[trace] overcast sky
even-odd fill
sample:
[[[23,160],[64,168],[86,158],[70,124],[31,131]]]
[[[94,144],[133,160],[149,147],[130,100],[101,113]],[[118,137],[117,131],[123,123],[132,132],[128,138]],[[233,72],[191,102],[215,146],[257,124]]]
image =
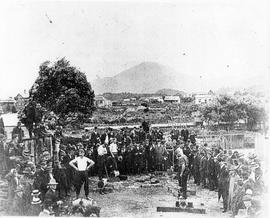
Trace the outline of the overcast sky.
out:
[[[85,72],[90,83],[97,75],[101,77],[114,75],[128,68],[145,61],[157,62],[172,68],[177,72],[191,75],[202,78],[204,89],[228,86],[240,86],[269,81],[270,63],[270,21],[268,0],[257,1],[243,0],[203,0],[197,1],[187,0],[185,1],[162,1],[158,2],[150,1],[146,3],[141,1],[101,2],[83,1],[78,2],[48,1],[39,2],[33,1],[1,1],[0,6],[0,98],[11,96],[14,97],[17,93],[30,88],[37,76],[39,65],[46,60],[54,61],[58,58],[65,57],[75,66]]]

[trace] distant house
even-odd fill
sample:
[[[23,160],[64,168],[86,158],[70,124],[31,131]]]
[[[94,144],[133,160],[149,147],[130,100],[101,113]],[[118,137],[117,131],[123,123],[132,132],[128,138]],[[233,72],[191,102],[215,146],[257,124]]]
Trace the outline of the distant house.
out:
[[[182,96],[185,98],[192,98],[192,96],[193,98],[192,93],[186,93]]]
[[[194,96],[195,100],[195,104],[199,105],[200,104],[208,104],[212,102],[213,102],[215,97],[213,92],[211,91],[207,92],[209,93],[205,93],[195,94]]]
[[[180,104],[180,97],[178,96],[166,96],[165,95],[164,102],[171,103]]]
[[[151,103],[163,103],[164,101],[162,97],[160,96],[152,96],[154,97],[150,97],[149,99]]]
[[[12,111],[15,106],[15,100],[11,97],[8,99],[6,99],[0,100],[0,107],[3,109],[1,110],[3,114],[4,113],[12,112]]]
[[[129,99],[132,101],[136,101],[138,99],[134,98]]]
[[[132,100],[128,98],[127,99],[123,99],[124,102],[130,102]]]
[[[19,111],[23,109],[29,98],[28,93],[27,95],[26,89],[23,94],[18,93],[16,97],[14,97],[14,98],[16,102],[15,103],[15,107],[17,111]]]
[[[122,106],[122,102],[120,101],[112,101],[112,106]]]
[[[96,107],[111,107],[112,105],[112,101],[109,100],[100,95],[96,96],[95,97],[95,103]]]

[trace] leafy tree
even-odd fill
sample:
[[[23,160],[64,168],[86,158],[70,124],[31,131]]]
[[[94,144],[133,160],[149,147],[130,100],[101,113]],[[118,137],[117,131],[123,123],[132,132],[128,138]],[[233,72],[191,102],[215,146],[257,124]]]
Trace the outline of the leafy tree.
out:
[[[90,117],[95,109],[94,104],[94,92],[84,73],[81,72],[70,64],[65,58],[63,58],[52,64],[48,61],[41,64],[39,70],[39,75],[29,92],[29,101],[25,108],[20,115],[20,119],[31,132],[42,122],[44,122],[44,116],[52,111],[57,117],[57,122],[64,125],[69,121],[71,116],[73,121],[75,116],[77,121],[82,122],[85,118]]]
[[[35,101],[40,104],[48,110],[53,112],[62,118],[63,118],[70,113],[77,113],[83,116],[91,116],[94,109],[94,92],[84,73],[80,72],[79,70],[72,66],[71,67],[69,62],[63,58],[64,59],[59,60],[52,65],[48,61],[41,64],[38,77],[35,82],[30,91],[30,97]]]
[[[261,123],[265,123],[267,119],[267,114],[264,108],[263,107],[259,107],[253,104],[250,104],[246,105],[247,123],[247,125],[248,129],[253,130],[256,125],[257,124]]]
[[[241,119],[246,121],[250,130],[252,130],[256,124],[266,121],[267,115],[264,108],[257,105],[256,102],[251,102],[250,99],[243,100],[239,100],[235,98],[227,96],[220,96],[215,103],[200,108],[204,121],[208,122],[208,124],[219,123],[223,122],[232,127],[235,122]]]

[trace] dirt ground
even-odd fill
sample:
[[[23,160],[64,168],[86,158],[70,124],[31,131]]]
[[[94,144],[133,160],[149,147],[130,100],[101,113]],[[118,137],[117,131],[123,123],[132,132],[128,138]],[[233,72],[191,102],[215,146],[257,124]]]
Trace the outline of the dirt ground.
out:
[[[177,199],[177,181],[167,175],[154,177],[160,181],[160,183],[151,186],[150,181],[140,182],[134,181],[140,176],[135,176],[129,177],[127,181],[115,182],[108,183],[114,187],[113,192],[102,195],[95,191],[96,184],[95,183],[96,178],[91,178],[90,186],[95,190],[90,192],[90,197],[94,199],[99,207],[101,207],[101,211],[100,216],[103,217],[177,217],[181,216],[188,217],[229,217],[231,216],[230,212],[222,213],[222,201],[218,202],[217,196],[217,192],[194,186],[191,180],[187,189],[196,190],[196,195],[189,195],[187,201],[188,202],[193,202],[194,208],[206,208],[206,214],[195,214],[183,212],[157,212],[157,207],[174,207]],[[83,188],[81,192],[81,197],[83,197]],[[201,205],[202,202],[204,206]]]
[[[157,212],[157,207],[174,207],[177,199],[177,180],[174,179],[166,174],[162,176],[155,176],[155,178],[159,180],[159,183],[151,185],[149,179],[150,175],[136,176],[129,176],[128,180],[115,182],[115,181],[108,182],[108,186],[111,187],[112,192],[107,192],[106,194],[102,195],[97,192],[97,184],[98,178],[92,177],[89,179],[90,183],[90,192],[89,196],[94,200],[101,209],[100,216],[103,217],[177,217],[182,216],[187,217],[230,217],[230,212],[222,213],[222,202],[218,202],[217,197],[217,192],[211,191],[194,186],[191,180],[187,188],[191,190],[196,190],[196,195],[188,195],[187,202],[193,202],[194,208],[206,208],[206,214],[194,214],[183,212]],[[64,205],[71,205],[72,199],[76,196],[74,191],[72,195],[64,200]],[[137,182],[137,178],[146,178],[146,182]],[[84,190],[82,186],[80,197],[84,197]],[[8,215],[1,209],[0,215]],[[200,206],[202,202],[205,206]]]

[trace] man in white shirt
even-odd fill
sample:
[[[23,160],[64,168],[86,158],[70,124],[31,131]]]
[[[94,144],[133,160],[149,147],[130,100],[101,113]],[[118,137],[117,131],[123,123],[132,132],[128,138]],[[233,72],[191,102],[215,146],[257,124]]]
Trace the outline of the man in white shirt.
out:
[[[94,161],[84,156],[85,155],[85,151],[83,149],[79,149],[79,156],[69,162],[69,165],[74,168],[77,172],[77,174],[78,178],[76,178],[77,182],[75,183],[78,183],[74,185],[76,190],[76,198],[78,198],[80,193],[81,186],[84,184],[84,188],[86,197],[88,199],[89,190],[88,177],[88,169],[94,165]],[[75,164],[76,162],[76,166]]]
[[[112,157],[113,165],[114,170],[118,170],[117,162],[118,158],[118,147],[116,143],[116,139],[114,138],[112,138],[111,143],[109,146],[110,152]]]
[[[98,170],[98,174],[99,180],[102,180],[103,174],[103,172],[105,168],[105,163],[107,152],[107,148],[106,150],[105,144],[97,144],[98,146],[98,150],[97,148],[98,153],[97,162]]]
[[[118,148],[116,143],[116,139],[114,138],[113,138],[111,144],[109,146],[110,151],[113,155],[117,155],[118,149],[117,151]]]

